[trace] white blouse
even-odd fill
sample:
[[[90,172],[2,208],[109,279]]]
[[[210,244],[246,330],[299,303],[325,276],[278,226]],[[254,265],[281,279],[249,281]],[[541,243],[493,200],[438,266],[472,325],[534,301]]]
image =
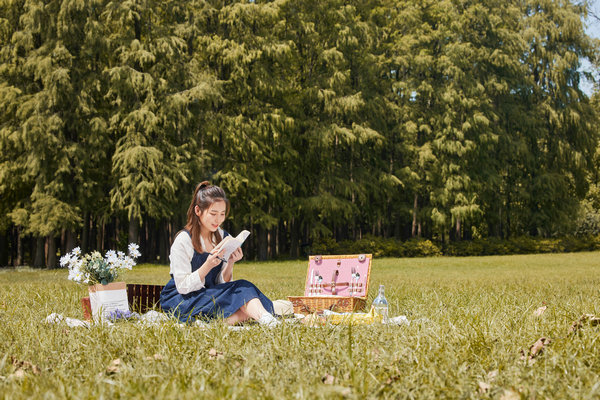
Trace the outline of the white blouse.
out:
[[[169,257],[170,261],[170,272],[173,277],[177,289],[180,294],[185,294],[199,290],[205,287],[204,279],[201,279],[197,270],[192,272],[191,260],[194,254],[194,249],[190,235],[184,231],[180,231],[172,244]],[[218,284],[225,282],[223,278],[223,266],[217,280]],[[223,231],[219,227],[219,232],[223,238]]]

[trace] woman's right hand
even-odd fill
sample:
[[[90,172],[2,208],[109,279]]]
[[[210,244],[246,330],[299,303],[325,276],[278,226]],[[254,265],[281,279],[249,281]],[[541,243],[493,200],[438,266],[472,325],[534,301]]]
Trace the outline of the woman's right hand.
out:
[[[224,249],[216,248],[209,253],[209,254],[204,264],[205,265],[210,269],[212,269],[220,264],[223,261],[219,258],[223,258],[224,253]]]

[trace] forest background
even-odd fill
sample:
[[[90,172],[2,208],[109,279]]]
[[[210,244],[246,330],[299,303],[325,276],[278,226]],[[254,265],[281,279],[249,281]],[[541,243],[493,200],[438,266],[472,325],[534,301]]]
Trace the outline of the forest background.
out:
[[[144,261],[166,263],[170,241],[185,222],[185,214],[196,183],[208,179],[226,189],[233,208],[224,228],[234,234],[244,228],[253,231],[245,250],[248,259],[300,257],[327,242],[426,239],[438,247],[477,240],[584,237],[600,234],[599,145],[600,102],[596,85],[590,94],[581,90],[585,82],[594,82],[593,74],[580,68],[585,62],[598,72],[600,42],[585,33],[585,21],[595,18],[588,2],[564,0],[283,0],[270,1],[162,0],[0,0],[0,265],[57,266],[57,257],[78,245],[85,251],[124,248],[128,242],[140,243]]]

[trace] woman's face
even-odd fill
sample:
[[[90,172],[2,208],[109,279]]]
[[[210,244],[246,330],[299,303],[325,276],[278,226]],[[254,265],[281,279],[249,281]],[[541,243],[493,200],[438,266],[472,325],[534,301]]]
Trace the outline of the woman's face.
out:
[[[202,213],[197,205],[195,208],[195,214],[199,217],[201,225],[203,228],[211,232],[215,232],[223,222],[225,220],[226,208],[226,204],[223,200],[215,202],[207,209]]]

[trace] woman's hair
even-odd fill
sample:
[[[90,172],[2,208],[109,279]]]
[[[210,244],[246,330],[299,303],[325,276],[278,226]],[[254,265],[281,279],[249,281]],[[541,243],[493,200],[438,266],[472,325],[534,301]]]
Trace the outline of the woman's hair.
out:
[[[191,235],[192,243],[197,252],[202,252],[207,250],[202,247],[201,236],[201,226],[200,219],[195,212],[195,207],[198,206],[201,214],[208,210],[213,203],[220,201],[224,201],[226,205],[226,215],[229,215],[229,202],[223,189],[217,186],[213,186],[207,181],[202,181],[196,188],[187,213],[187,222],[185,228]],[[221,235],[218,230],[215,232],[216,244],[220,243],[222,239]]]

